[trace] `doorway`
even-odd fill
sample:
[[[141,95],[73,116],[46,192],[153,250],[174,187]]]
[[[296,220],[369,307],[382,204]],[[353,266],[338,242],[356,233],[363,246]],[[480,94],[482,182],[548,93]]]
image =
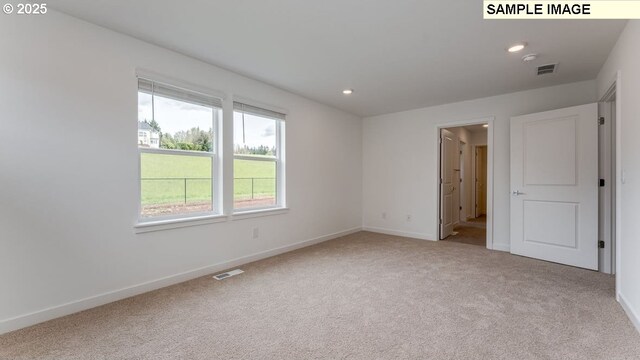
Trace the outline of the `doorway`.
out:
[[[616,83],[615,81],[598,104],[598,173],[599,177],[598,204],[598,271],[609,274],[616,274],[616,189],[617,185],[616,176],[616,113],[617,109],[616,92]]]
[[[481,123],[442,127],[439,128],[440,143],[439,152],[439,240],[455,242],[482,246],[490,248],[491,244],[488,240],[489,188],[489,134],[489,123]]]

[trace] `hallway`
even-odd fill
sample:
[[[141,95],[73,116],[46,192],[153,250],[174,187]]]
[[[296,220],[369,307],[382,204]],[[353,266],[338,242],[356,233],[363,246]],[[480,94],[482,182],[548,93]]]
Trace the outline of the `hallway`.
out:
[[[465,222],[462,222],[454,228],[453,234],[445,239],[443,240],[473,245],[486,246],[486,215],[481,216],[473,219],[469,219]]]

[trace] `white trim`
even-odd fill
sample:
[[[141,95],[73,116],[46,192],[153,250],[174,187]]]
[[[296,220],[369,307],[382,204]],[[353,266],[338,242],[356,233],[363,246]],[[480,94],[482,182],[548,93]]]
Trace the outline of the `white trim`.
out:
[[[287,204],[286,187],[286,126],[284,121],[276,121],[278,137],[276,137],[277,145],[277,160],[276,167],[277,165],[276,192],[276,199],[279,207],[286,208]]]
[[[165,230],[194,226],[223,222],[227,221],[229,217],[226,215],[205,215],[201,216],[195,216],[171,219],[142,222],[135,223],[134,227],[136,233],[142,233]]]
[[[277,106],[269,104],[256,100],[242,96],[238,95],[232,94],[232,98],[233,102],[237,102],[256,107],[282,114],[288,115],[289,111],[287,109]],[[285,119],[281,121],[286,121]]]
[[[435,227],[437,234],[434,238],[439,242],[440,225],[439,221],[440,217],[440,164],[441,160],[440,137],[440,130],[446,128],[461,127],[471,125],[484,124],[488,124],[487,133],[487,146],[488,150],[487,159],[487,204],[486,215],[487,219],[486,228],[486,249],[493,249],[494,238],[493,237],[493,226],[494,212],[493,208],[494,192],[494,126],[495,116],[489,117],[436,124],[436,129],[435,134],[436,138],[435,145],[436,162],[435,177],[435,193],[437,194],[436,209]]]
[[[234,115],[233,106],[231,101],[224,101],[221,125],[220,149],[221,149],[220,158],[221,162],[220,166],[221,172],[220,177],[222,181],[220,185],[222,191],[220,191],[222,204],[221,212],[228,214],[233,213],[234,201],[233,197],[234,191],[234,160],[233,156],[228,156],[234,154]],[[227,197],[225,194],[231,194]]]
[[[276,162],[278,161],[278,157],[274,156],[266,156],[252,155],[238,154],[234,154],[234,159],[239,159],[244,160],[255,161]]]
[[[636,311],[631,307],[625,297],[622,293],[618,293],[617,295],[617,299],[623,309],[632,323],[635,327],[638,332],[640,332],[640,317]]]
[[[616,89],[616,99],[615,146],[615,172],[616,170],[615,179],[615,237],[613,241],[615,245],[615,270],[616,268],[615,285],[616,291],[618,294],[621,290],[622,266],[621,256],[622,252],[622,194],[622,115],[622,83],[621,71],[617,71],[615,83]]]
[[[268,208],[255,210],[255,209],[244,211],[237,211],[231,215],[231,221],[260,217],[276,215],[285,214],[289,212],[289,208],[284,208],[278,207],[276,208]]]
[[[153,71],[140,68],[135,68],[135,75],[137,78],[141,78],[169,85],[191,91],[218,98],[218,99],[225,100],[228,95],[224,92],[219,90],[208,88],[208,87],[192,83],[161,74]]]
[[[151,153],[165,155],[173,155],[188,156],[211,157],[215,157],[216,153],[214,152],[203,151],[181,150],[175,149],[153,148],[142,147],[138,146],[139,152],[147,153]],[[211,125],[214,126],[214,124]]]
[[[182,227],[206,224],[219,221],[213,221],[213,217],[222,215],[221,202],[224,194],[220,192],[222,179],[218,174],[221,166],[219,162],[222,155],[220,144],[224,142],[220,134],[221,125],[219,118],[223,108],[212,107],[212,129],[216,129],[213,140],[213,151],[196,151],[156,148],[149,148],[137,146],[138,152],[137,164],[138,168],[137,192],[138,202],[138,208],[136,228],[136,233],[170,229]],[[142,165],[141,158],[143,153],[148,153],[164,155],[207,157],[211,158],[211,205],[212,211],[195,213],[163,216],[155,216],[149,219],[142,218]],[[136,76],[150,80],[163,82],[165,78],[168,84],[178,86],[190,91],[192,87],[198,92],[201,87],[140,69],[136,69]],[[152,120],[155,120],[155,104],[152,108]],[[185,202],[186,200],[186,187],[185,189]]]
[[[252,262],[323,242],[361,231],[359,227],[338,232],[287,245],[230,260],[153,280],[132,286],[70,302],[11,318],[0,320],[0,334],[20,329],[46,321],[78,312],[137,295],[215,273]]]
[[[222,128],[223,124],[223,110],[220,109],[213,112],[214,116],[213,120],[214,132],[214,148],[213,148],[215,155],[213,158],[212,167],[212,209],[219,214],[225,214],[223,201],[224,197],[224,192],[223,185],[224,181],[223,176],[223,156],[224,152],[221,144],[224,142]]]
[[[510,244],[498,243],[494,243],[493,245],[493,249],[491,250],[499,251],[510,252]]]
[[[433,234],[427,234],[412,232],[403,231],[384,228],[364,226],[362,230],[372,232],[390,235],[405,237],[423,240],[435,241]]]
[[[622,229],[622,191],[623,187],[622,180],[622,115],[622,75],[620,70],[617,70],[610,82],[606,92],[599,101],[603,101],[610,100],[612,89],[615,85],[616,106],[615,109],[615,193],[615,225],[614,238],[612,239],[615,249],[615,279],[616,299],[622,303],[621,288],[622,269],[621,262],[621,257],[623,244]]]
[[[245,209],[239,209],[235,208],[235,201],[232,202],[232,213],[237,214],[246,213],[254,211],[269,210],[281,210],[286,209],[286,174],[285,159],[286,155],[285,142],[285,121],[280,119],[271,119],[275,121],[276,129],[276,156],[271,157],[240,154],[233,154],[233,178],[232,187],[235,187],[235,159],[253,161],[274,162],[276,169],[275,187],[276,193],[276,204],[272,206],[260,207],[253,207]],[[231,143],[235,148],[235,139]],[[235,116],[235,109],[231,116]],[[235,122],[233,129],[235,132]],[[254,216],[246,216],[249,217],[256,217]]]

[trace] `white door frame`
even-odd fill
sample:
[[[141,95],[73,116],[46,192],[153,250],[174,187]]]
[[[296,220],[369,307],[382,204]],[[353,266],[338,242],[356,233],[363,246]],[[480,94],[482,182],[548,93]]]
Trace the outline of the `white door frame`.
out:
[[[622,151],[622,97],[621,72],[619,69],[609,83],[607,90],[600,101],[607,101],[611,99],[611,94],[615,91],[616,104],[615,109],[615,174],[615,218],[614,222],[615,230],[612,240],[614,244],[615,254],[615,288],[616,300],[620,303],[620,283],[622,275],[621,256],[623,244],[622,243],[622,228],[621,215],[622,211],[621,207],[622,201],[622,159],[621,155]]]
[[[438,233],[435,240],[439,241],[440,237],[440,221],[441,217],[440,210],[440,203],[441,199],[440,188],[440,180],[441,176],[440,172],[441,154],[440,137],[441,139],[441,129],[481,124],[488,124],[487,133],[487,146],[488,150],[487,159],[487,212],[486,235],[486,245],[487,249],[493,249],[493,222],[494,216],[493,212],[494,194],[493,188],[494,166],[494,124],[495,116],[488,117],[469,120],[456,121],[445,123],[437,124],[435,133],[436,139],[435,143],[436,145],[435,153],[437,154],[435,177],[435,190],[438,200],[436,204],[437,213],[434,223]]]
[[[605,118],[605,123],[599,125],[598,129],[599,161],[599,177],[607,182],[604,187],[599,186],[599,200],[598,204],[599,212],[599,219],[598,240],[604,242],[604,247],[599,249],[599,271],[608,274],[616,274],[615,265],[616,261],[615,256],[615,218],[616,212],[614,207],[616,203],[615,196],[616,185],[615,176],[615,121],[616,117],[614,105],[615,105],[615,87],[612,86],[605,94],[598,103],[598,118]]]

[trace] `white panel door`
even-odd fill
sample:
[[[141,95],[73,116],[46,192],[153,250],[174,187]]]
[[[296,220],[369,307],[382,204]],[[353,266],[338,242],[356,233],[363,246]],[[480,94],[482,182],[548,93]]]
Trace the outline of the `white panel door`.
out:
[[[441,148],[440,191],[440,240],[452,235],[455,218],[454,213],[454,193],[458,184],[455,183],[457,178],[454,174],[455,165],[458,160],[457,144],[458,140],[456,136],[446,129],[441,129]]]
[[[511,253],[574,266],[598,270],[598,140],[597,103],[515,117],[511,119]]]

